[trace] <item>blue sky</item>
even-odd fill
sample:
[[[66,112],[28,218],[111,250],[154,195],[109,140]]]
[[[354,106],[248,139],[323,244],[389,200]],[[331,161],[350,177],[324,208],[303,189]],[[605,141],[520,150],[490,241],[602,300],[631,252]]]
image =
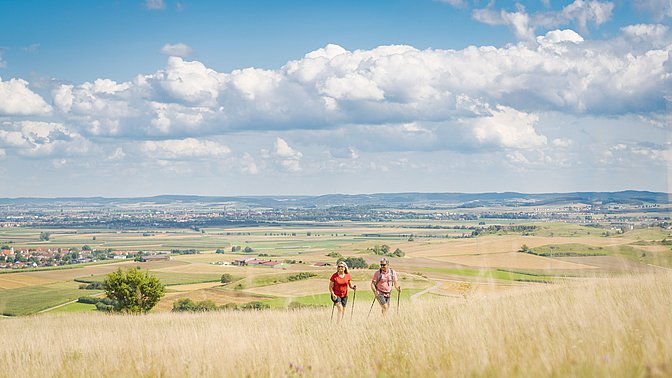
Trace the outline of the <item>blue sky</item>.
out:
[[[164,194],[248,195],[398,192],[402,191],[451,192],[521,191],[526,192],[604,191],[632,189],[670,191],[672,71],[671,1],[667,0],[607,1],[538,1],[520,2],[449,0],[311,1],[20,1],[0,0],[0,175],[5,178],[0,197],[39,196],[134,196]]]

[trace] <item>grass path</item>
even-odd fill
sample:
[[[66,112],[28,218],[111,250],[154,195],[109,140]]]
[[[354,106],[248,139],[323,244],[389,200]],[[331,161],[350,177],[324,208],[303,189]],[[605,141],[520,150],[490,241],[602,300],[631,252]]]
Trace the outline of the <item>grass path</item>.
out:
[[[440,288],[443,284],[444,283],[438,282],[438,283],[431,287],[414,294],[410,297],[410,300],[414,302],[421,296],[431,291],[432,290]]]
[[[58,308],[63,307],[70,304],[76,303],[78,302],[78,298],[77,300],[73,300],[54,306],[37,312],[38,314],[48,312]],[[92,297],[98,297],[103,295],[103,293],[96,293],[98,294],[89,295]]]

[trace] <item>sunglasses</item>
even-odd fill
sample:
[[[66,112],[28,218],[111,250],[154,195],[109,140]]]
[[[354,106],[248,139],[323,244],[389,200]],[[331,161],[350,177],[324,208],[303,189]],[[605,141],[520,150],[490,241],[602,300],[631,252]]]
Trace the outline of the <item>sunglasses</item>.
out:
[[[381,267],[387,266],[387,264],[380,264]]]
[[[345,268],[345,266],[343,265],[338,265],[338,268]]]

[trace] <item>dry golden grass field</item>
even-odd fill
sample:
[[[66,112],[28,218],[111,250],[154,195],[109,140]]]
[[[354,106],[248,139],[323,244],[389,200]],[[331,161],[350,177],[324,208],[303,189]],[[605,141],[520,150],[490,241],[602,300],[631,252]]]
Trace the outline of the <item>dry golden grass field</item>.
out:
[[[467,377],[672,377],[672,324],[669,320],[672,301],[672,273],[657,273],[644,275],[582,280],[537,287],[533,290],[507,293],[496,297],[443,298],[434,296],[414,302],[403,302],[398,312],[394,308],[385,318],[376,310],[367,318],[368,306],[360,303],[351,319],[349,311],[341,323],[330,322],[329,309],[316,309],[218,312],[210,313],[156,313],[143,316],[107,315],[96,313],[46,315],[0,319],[0,334],[2,338],[0,377],[267,377],[356,377]]]

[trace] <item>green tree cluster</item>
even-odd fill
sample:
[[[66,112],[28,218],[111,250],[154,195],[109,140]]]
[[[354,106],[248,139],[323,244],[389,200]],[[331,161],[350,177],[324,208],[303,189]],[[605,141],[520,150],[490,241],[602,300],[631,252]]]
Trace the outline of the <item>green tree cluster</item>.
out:
[[[389,246],[384,244],[383,246],[376,245],[372,248],[368,248],[368,250],[373,252],[374,254],[379,255],[395,257],[402,257],[406,254],[401,250],[402,249],[396,248],[394,252],[390,252],[390,248]]]
[[[347,264],[349,268],[357,268],[366,269],[368,266],[367,262],[362,258],[360,257],[349,257],[345,258],[339,258],[336,263],[337,265],[339,261],[343,261]]]
[[[183,298],[174,302],[172,312],[203,312],[217,310],[218,308],[216,304],[211,300],[207,300],[195,302],[188,298]]]

